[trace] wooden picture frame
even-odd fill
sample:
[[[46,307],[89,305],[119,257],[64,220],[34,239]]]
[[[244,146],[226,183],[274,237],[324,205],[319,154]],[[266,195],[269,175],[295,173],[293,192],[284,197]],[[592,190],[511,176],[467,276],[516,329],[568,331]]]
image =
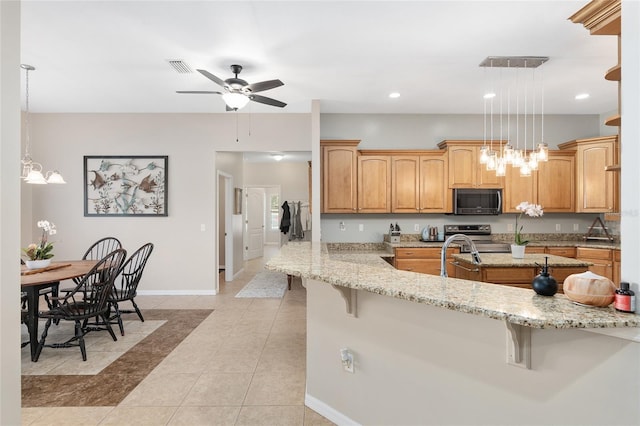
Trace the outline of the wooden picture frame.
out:
[[[167,195],[168,181],[168,156],[84,156],[84,216],[140,216],[145,217],[156,216],[168,216],[168,199]]]

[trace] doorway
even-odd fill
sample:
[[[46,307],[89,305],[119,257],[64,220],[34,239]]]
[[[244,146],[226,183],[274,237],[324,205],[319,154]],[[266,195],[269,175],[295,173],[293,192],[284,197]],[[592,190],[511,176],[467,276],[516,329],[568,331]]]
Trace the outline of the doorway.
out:
[[[224,273],[224,280],[228,282],[233,280],[234,273],[233,244],[232,219],[233,197],[233,180],[232,176],[224,172],[218,171],[218,195],[216,201],[218,215],[217,228],[217,244],[218,248],[217,271],[216,278],[220,273]],[[219,286],[218,279],[216,279],[215,288],[217,294],[219,291]]]

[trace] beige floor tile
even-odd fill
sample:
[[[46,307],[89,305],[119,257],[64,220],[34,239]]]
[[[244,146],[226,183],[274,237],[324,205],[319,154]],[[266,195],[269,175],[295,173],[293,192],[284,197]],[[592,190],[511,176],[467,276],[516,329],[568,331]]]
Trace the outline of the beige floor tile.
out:
[[[240,412],[236,425],[241,426],[257,426],[261,425],[270,426],[302,425],[304,420],[304,406],[243,406]]]
[[[87,361],[83,361],[81,357],[80,350],[76,349],[78,351],[77,358],[71,357],[67,357],[66,361],[49,371],[48,374],[57,375],[93,375],[97,374],[114,361],[121,356],[123,352],[87,352]]]
[[[204,371],[208,373],[216,372],[239,373],[253,373],[255,370],[260,357],[261,351],[248,352],[241,350],[220,349],[218,352],[211,356]]]
[[[207,373],[200,376],[183,401],[181,406],[238,406],[242,405],[252,378],[252,374],[248,373]]]
[[[305,392],[305,373],[302,371],[291,371],[289,372],[275,372],[255,373],[245,400],[245,405],[303,405]]]
[[[198,379],[199,374],[150,374],[121,402],[120,406],[179,406],[189,391]]]
[[[168,424],[172,426],[230,426],[234,425],[239,414],[241,406],[213,407],[191,407],[183,406],[178,409],[173,416]]]
[[[30,425],[35,421],[41,418],[46,418],[51,411],[55,409],[55,407],[25,407],[21,409],[21,422],[22,426]]]
[[[112,410],[103,420],[99,426],[114,425],[120,426],[127,425],[166,425],[176,411],[177,407],[158,406],[150,407],[125,407],[119,406]]]
[[[49,426],[54,425],[58,426],[97,425],[103,420],[114,407],[57,407],[48,411],[45,416],[40,417],[29,424],[36,426]]]
[[[319,414],[307,407],[305,407],[304,422],[304,426],[331,426],[335,424]]]

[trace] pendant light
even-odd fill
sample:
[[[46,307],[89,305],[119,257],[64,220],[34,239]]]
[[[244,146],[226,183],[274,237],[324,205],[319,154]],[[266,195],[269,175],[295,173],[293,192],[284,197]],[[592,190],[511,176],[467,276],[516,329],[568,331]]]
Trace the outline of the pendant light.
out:
[[[496,56],[490,56],[480,63],[481,67],[490,68],[490,73],[494,68],[507,68],[505,73],[500,72],[499,76],[500,82],[500,144],[498,152],[493,150],[493,101],[490,108],[491,122],[491,136],[487,138],[487,99],[491,99],[488,91],[484,96],[484,113],[485,129],[484,143],[481,149],[479,162],[486,165],[486,170],[494,170],[498,176],[504,176],[507,166],[518,168],[520,176],[530,176],[532,170],[537,170],[539,161],[545,161],[548,157],[548,145],[543,141],[544,125],[544,99],[543,94],[544,90],[540,77],[541,107],[540,115],[541,127],[541,141],[536,145],[536,133],[535,129],[537,116],[536,104],[537,98],[535,69],[547,61],[549,57],[523,56],[502,57]],[[515,149],[511,143],[511,105],[513,92],[515,92],[515,111],[516,117],[515,126],[516,144]],[[502,96],[505,91],[507,95],[506,118],[507,123],[506,140],[503,136],[503,107]],[[528,84],[528,77],[522,78],[524,88],[520,87],[519,69],[532,70],[531,85]],[[524,112],[522,131],[524,147],[520,147],[520,107],[521,93],[524,100],[522,104]],[[532,107],[529,115],[529,91],[531,91]],[[515,86],[511,80],[511,75],[515,75]],[[528,151],[528,142],[530,138],[531,146]],[[491,89],[491,93],[494,98],[496,93]]]
[[[31,143],[30,140],[30,127],[29,120],[30,116],[29,91],[29,72],[35,70],[35,67],[25,64],[20,64],[21,68],[25,70],[26,76],[25,80],[26,84],[25,113],[25,153],[21,160],[22,168],[21,177],[26,183],[33,184],[62,184],[66,183],[60,173],[57,170],[46,172],[46,178],[42,171],[42,164],[34,162],[30,154]]]

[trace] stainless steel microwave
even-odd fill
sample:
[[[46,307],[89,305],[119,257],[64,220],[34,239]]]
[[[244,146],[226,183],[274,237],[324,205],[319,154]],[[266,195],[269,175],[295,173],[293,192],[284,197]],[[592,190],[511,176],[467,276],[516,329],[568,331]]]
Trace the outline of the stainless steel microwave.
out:
[[[465,188],[457,188],[453,190],[453,213],[457,215],[496,215],[502,213],[502,189],[487,189]]]

